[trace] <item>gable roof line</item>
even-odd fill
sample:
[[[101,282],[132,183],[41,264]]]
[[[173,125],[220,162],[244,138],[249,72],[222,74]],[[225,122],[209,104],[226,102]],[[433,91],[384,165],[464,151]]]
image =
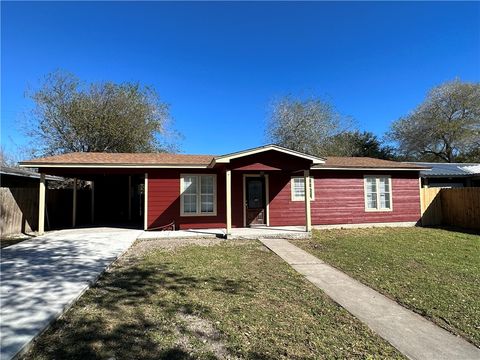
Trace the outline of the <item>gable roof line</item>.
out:
[[[278,145],[273,144],[265,145],[249,149],[214,157],[209,167],[213,167],[217,163],[228,163],[232,160],[238,158],[255,154],[267,151],[273,150],[288,154],[294,156],[306,159],[312,161],[313,164],[321,164],[325,163],[325,159],[315,156],[310,155],[294,150],[289,149]]]

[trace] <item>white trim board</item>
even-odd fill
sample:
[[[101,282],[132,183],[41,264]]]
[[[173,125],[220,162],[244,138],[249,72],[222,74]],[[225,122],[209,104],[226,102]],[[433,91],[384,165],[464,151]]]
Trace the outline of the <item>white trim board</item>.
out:
[[[314,164],[321,164],[325,163],[325,159],[310,155],[306,154],[293,150],[288,149],[277,145],[267,145],[259,147],[245,150],[216,157],[211,161],[210,167],[212,167],[217,163],[228,163],[234,159],[256,154],[259,153],[269,151],[276,151],[309,160]]]
[[[304,175],[300,176],[295,175],[290,177],[290,187],[291,195],[290,200],[294,202],[305,201],[305,197],[298,197],[295,195],[294,186],[294,179],[298,178],[299,179],[304,179]],[[315,201],[315,179],[313,175],[312,175],[308,178],[310,178],[310,182],[311,194],[310,199],[311,201]]]
[[[393,212],[393,195],[392,180],[390,175],[383,175],[379,174],[377,175],[364,175],[363,179],[364,187],[364,208],[365,212]],[[389,208],[380,208],[380,198],[379,179],[382,178],[388,178],[389,194],[390,206]],[[377,208],[368,208],[367,191],[367,179],[375,179],[376,196],[376,200]]]

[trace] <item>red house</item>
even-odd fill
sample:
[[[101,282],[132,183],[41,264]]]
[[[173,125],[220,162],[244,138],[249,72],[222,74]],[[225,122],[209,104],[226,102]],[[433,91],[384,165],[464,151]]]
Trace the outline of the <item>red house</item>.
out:
[[[45,174],[69,177],[89,181],[91,185],[91,202],[89,218],[92,223],[120,223],[135,222],[147,230],[173,223],[177,229],[226,228],[227,235],[234,227],[265,226],[305,226],[308,232],[315,225],[339,225],[382,224],[415,225],[420,219],[419,173],[423,168],[413,164],[360,157],[336,157],[320,158],[274,145],[269,145],[220,156],[159,153],[142,154],[134,153],[73,153],[42,158],[23,162],[21,166],[38,168],[41,174],[39,232],[44,231],[44,218]],[[77,223],[76,190],[74,185],[72,220],[74,227]]]

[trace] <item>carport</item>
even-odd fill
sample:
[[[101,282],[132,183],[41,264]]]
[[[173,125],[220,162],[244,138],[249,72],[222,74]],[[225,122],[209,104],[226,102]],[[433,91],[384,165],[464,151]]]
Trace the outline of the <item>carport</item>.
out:
[[[145,205],[144,197],[145,191],[145,174],[142,170],[123,166],[119,167],[96,164],[88,165],[51,164],[47,167],[37,163],[23,162],[20,166],[29,167],[38,167],[40,174],[38,231],[41,235],[45,231],[46,218],[51,212],[71,214],[71,227],[88,226],[116,226],[143,229],[144,225]],[[46,176],[56,174],[70,180],[67,188],[71,190],[71,201],[55,203],[56,209],[47,209],[45,205],[46,192],[49,191],[46,185]]]
[[[205,169],[211,161],[213,157],[209,155],[190,155],[163,153],[107,153],[79,152],[50,156],[21,162],[20,166],[38,169],[40,174],[39,197],[39,220],[38,229],[39,233],[44,233],[46,216],[48,220],[49,209],[45,209],[45,195],[48,190],[46,184],[46,175],[55,175],[70,179],[71,201],[66,202],[61,206],[63,214],[71,215],[71,219],[65,227],[95,226],[117,226],[131,228],[148,229],[149,201],[152,201],[152,208],[159,204],[167,204],[165,199],[157,193],[149,194],[149,174],[159,172],[167,176],[173,171],[197,171],[194,169]],[[179,178],[170,183],[170,191],[178,198],[180,194]]]

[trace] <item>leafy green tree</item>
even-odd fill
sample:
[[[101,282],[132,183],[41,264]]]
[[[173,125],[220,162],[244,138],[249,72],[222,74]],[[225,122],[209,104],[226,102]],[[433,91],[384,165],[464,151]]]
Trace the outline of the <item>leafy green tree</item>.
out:
[[[389,137],[397,142],[399,155],[408,159],[417,160],[453,162],[458,160],[469,161],[480,161],[479,153],[480,143],[480,83],[469,83],[456,80],[439,85],[431,90],[424,101],[409,114],[397,120],[392,124]]]
[[[161,101],[154,88],[133,83],[124,83],[118,84],[110,82],[85,84],[72,74],[58,71],[46,76],[40,88],[31,94],[35,107],[27,127],[27,134],[31,136],[34,142],[36,155],[50,155],[69,152],[150,152],[161,151],[174,146],[175,133],[169,130],[170,118],[168,105]]]
[[[325,146],[327,155],[334,156],[345,156],[368,157],[391,160],[395,159],[394,148],[387,145],[374,134],[366,131],[361,132],[357,130],[355,131],[349,131],[338,134],[328,139],[327,145]]]

